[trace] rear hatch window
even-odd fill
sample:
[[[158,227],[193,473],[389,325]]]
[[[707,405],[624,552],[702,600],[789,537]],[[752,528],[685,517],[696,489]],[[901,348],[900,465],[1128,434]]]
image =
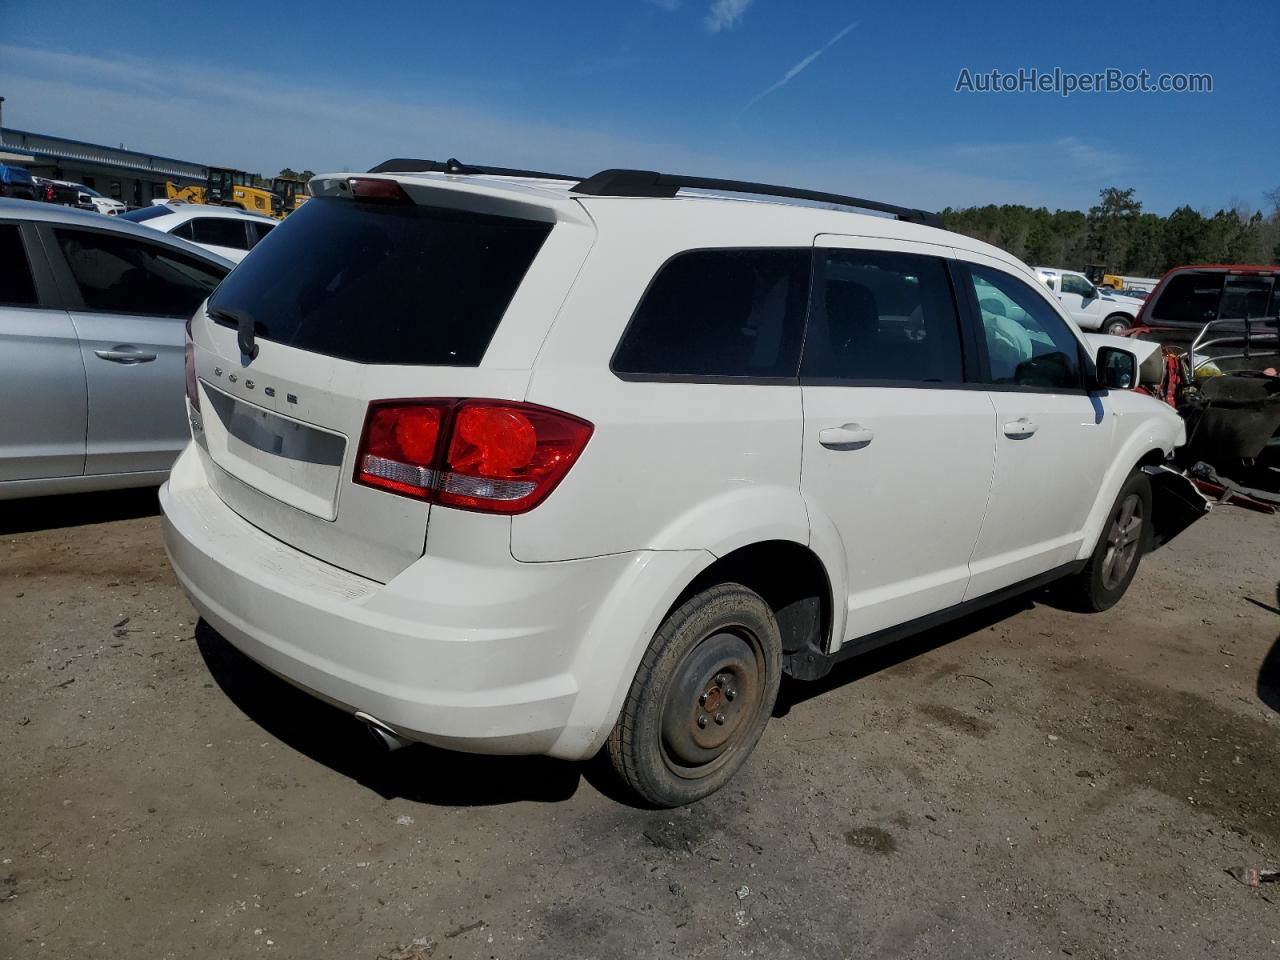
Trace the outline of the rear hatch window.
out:
[[[1177,274],[1171,278],[1157,301],[1152,306],[1152,320],[1157,323],[1179,323],[1202,324],[1216,320],[1256,319],[1275,316],[1280,302],[1274,299],[1275,277],[1268,275],[1237,275],[1221,273],[1189,273]]]
[[[234,327],[240,314],[252,318],[257,337],[307,351],[366,364],[478,366],[507,308],[552,228],[548,223],[419,205],[320,197],[311,199],[271,232],[219,287],[208,308],[215,322]]]

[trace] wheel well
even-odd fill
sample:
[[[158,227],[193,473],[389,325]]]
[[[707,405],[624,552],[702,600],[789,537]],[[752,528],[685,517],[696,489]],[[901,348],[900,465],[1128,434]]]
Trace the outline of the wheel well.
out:
[[[1160,447],[1147,452],[1139,459],[1135,465],[1135,470],[1145,466],[1157,466],[1165,462],[1166,458],[1165,452]]]
[[[759,594],[771,608],[780,628],[784,653],[808,652],[818,654],[825,653],[831,632],[832,600],[830,582],[822,563],[809,547],[790,541],[775,540],[762,542],[740,548],[719,558],[697,576],[677,598],[668,614],[699,592],[721,583],[739,583]]]
[[[1106,316],[1104,323],[1117,319],[1124,321],[1128,325],[1132,326],[1134,322],[1134,317],[1122,312],[1115,312]]]

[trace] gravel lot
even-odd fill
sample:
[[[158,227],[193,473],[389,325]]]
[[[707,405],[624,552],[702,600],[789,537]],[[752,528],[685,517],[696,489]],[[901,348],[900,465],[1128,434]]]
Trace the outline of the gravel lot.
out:
[[[6,775],[0,783],[0,957],[568,958],[675,956],[846,957],[1276,956],[1280,929],[1280,884],[1251,891],[1223,872],[1232,866],[1280,867],[1280,520],[1225,506],[1146,560],[1130,593],[1115,610],[1094,617],[1063,612],[1037,600],[1017,602],[855,662],[818,685],[791,684],[749,767],[722,794],[680,812],[641,811],[621,802],[604,765],[452,755],[420,746],[381,756],[353,721],[267,675],[196,619],[166,564],[153,490],[0,505],[0,740]]]

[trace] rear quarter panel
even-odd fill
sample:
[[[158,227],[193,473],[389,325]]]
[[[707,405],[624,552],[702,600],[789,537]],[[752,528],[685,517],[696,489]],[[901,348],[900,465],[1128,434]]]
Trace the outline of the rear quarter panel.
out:
[[[716,217],[704,236],[673,234],[670,216],[637,216],[600,222],[598,239],[535,364],[527,400],[582,416],[596,427],[581,459],[548,499],[535,510],[512,520],[512,553],[519,560],[533,561],[564,560],[630,550],[709,550],[718,554],[767,538],[808,542],[808,522],[799,488],[802,411],[798,383],[772,384],[625,381],[610,370],[610,359],[639,300],[660,266],[677,251],[707,247],[809,246],[812,234],[785,241],[776,229],[734,229],[731,218]],[[626,201],[630,210],[644,207],[643,202]]]

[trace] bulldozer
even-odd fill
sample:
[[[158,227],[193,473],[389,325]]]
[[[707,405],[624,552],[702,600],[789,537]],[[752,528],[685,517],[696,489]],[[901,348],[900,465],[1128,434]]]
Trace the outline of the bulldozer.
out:
[[[283,198],[272,190],[270,183],[255,175],[240,170],[210,166],[206,184],[178,187],[171,182],[166,182],[166,196],[168,201],[182,203],[196,203],[238,207],[254,212],[281,219],[295,206],[287,207]]]
[[[299,178],[285,177],[276,177],[273,182],[273,193],[282,201],[282,210],[281,217],[285,216],[301,207],[310,197],[307,188],[307,181]]]

